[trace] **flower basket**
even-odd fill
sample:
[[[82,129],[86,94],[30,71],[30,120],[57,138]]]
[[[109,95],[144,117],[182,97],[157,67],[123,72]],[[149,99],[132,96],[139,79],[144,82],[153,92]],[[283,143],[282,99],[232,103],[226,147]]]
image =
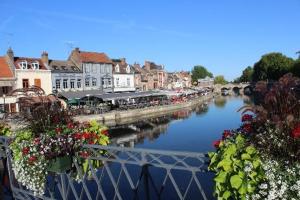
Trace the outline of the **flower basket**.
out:
[[[72,157],[68,156],[64,156],[62,157],[58,157],[53,159],[49,161],[49,166],[48,164],[47,170],[50,172],[61,173],[71,169],[72,165]]]

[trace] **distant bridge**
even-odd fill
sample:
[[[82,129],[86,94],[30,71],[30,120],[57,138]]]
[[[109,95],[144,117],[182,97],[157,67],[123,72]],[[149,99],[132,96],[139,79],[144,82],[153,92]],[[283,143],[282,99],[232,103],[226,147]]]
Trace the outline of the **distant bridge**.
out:
[[[253,89],[253,85],[250,83],[241,83],[237,84],[231,83],[229,83],[224,85],[218,84],[214,85],[214,92],[218,94],[221,94],[221,90],[224,89],[228,90],[229,94],[239,93],[241,94],[252,93]]]

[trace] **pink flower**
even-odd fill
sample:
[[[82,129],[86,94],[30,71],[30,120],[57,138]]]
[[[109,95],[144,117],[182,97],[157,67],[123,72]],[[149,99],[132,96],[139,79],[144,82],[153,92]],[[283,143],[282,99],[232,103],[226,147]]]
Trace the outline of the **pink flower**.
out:
[[[31,164],[37,160],[37,157],[35,156],[31,156],[31,158],[30,156],[28,160],[29,162]]]
[[[74,124],[71,122],[70,121],[67,125],[67,126],[69,129],[73,129],[74,128]]]
[[[30,149],[29,147],[24,147],[22,150],[23,155],[27,155],[29,153]]]

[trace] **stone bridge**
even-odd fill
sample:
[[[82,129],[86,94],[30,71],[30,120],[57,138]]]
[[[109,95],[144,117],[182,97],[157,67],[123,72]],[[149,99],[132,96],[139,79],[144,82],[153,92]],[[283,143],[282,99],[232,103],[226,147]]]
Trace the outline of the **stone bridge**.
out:
[[[253,89],[253,85],[252,87],[251,83],[239,83],[237,84],[233,83],[229,83],[224,85],[218,84],[216,84],[212,87],[214,88],[214,92],[218,94],[221,94],[221,90],[223,89],[227,89],[230,95],[231,94],[238,93],[242,94],[251,93]]]

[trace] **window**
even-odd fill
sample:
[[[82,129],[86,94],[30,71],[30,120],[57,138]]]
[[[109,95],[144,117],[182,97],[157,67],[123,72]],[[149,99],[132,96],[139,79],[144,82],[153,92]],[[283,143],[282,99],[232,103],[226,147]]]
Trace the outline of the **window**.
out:
[[[8,88],[10,87],[5,86],[7,87],[2,87],[2,92],[3,94],[7,94],[8,92]]]
[[[63,79],[63,89],[67,89],[68,87],[68,79]]]
[[[97,84],[97,79],[96,78],[92,78],[92,86],[96,86]]]
[[[56,79],[55,81],[56,89],[60,89],[61,87],[61,80],[60,79]]]
[[[108,84],[110,87],[111,83],[111,79],[108,79]]]
[[[77,88],[81,88],[81,79],[77,79]]]
[[[88,87],[90,86],[90,82],[89,78],[86,78],[85,81],[85,86]]]
[[[23,69],[28,69],[27,65],[27,61],[21,61],[19,64],[20,68]]]
[[[127,78],[127,86],[130,86],[130,78]]]
[[[29,86],[29,79],[23,79],[22,82],[23,88],[28,88]]]
[[[90,73],[90,64],[86,64],[85,67],[85,71],[86,73]]]
[[[39,69],[39,63],[36,61],[31,64],[32,68],[32,69],[36,70]]]
[[[119,86],[119,78],[116,78],[116,86]]]
[[[115,68],[115,70],[118,74],[120,72],[119,69],[119,65],[117,64]]]
[[[105,82],[103,77],[102,80],[102,86],[104,86]]]
[[[41,79],[34,79],[34,85],[40,87],[41,87]]]
[[[70,88],[74,89],[75,87],[75,79],[71,79],[70,82]]]

